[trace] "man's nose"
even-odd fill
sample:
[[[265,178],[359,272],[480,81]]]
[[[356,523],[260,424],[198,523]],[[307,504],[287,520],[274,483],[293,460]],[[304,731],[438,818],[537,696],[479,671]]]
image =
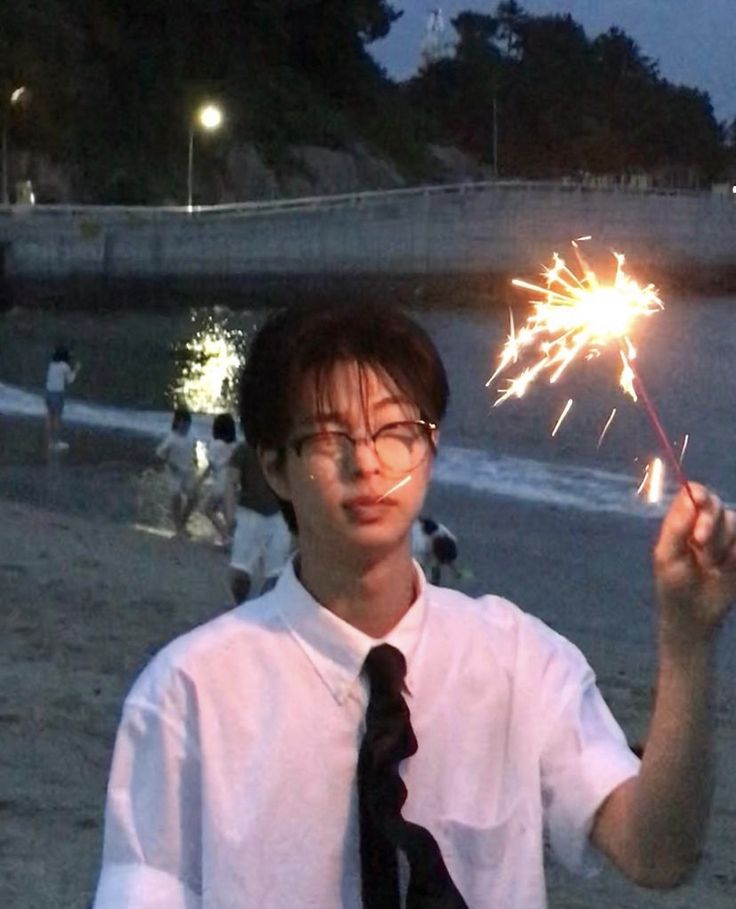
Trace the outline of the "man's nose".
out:
[[[376,453],[374,442],[370,437],[354,440],[349,454],[351,466],[353,471],[359,474],[365,474],[379,472],[381,465]]]

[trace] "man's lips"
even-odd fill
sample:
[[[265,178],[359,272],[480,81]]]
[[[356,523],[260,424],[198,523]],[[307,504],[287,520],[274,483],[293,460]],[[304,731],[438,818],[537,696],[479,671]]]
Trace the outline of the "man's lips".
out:
[[[389,497],[384,497],[379,493],[368,495],[360,495],[347,500],[343,504],[346,509],[359,509],[382,505],[394,505],[395,501]]]

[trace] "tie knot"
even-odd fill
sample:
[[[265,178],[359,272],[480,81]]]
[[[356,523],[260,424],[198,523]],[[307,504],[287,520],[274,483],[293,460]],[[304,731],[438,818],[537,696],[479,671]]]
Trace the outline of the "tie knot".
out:
[[[381,644],[371,649],[365,660],[363,668],[369,680],[372,691],[396,695],[401,695],[407,668],[404,655],[396,648],[388,644]]]

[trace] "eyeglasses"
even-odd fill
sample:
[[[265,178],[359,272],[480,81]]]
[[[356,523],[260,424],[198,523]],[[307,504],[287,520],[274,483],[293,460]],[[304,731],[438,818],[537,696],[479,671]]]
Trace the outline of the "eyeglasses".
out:
[[[385,471],[398,474],[410,472],[421,464],[434,449],[434,433],[437,424],[422,420],[412,420],[387,423],[369,436],[355,437],[345,432],[336,430],[324,430],[303,436],[290,442],[289,447],[313,469],[342,462],[349,456],[353,456],[358,443],[371,444],[378,460]]]

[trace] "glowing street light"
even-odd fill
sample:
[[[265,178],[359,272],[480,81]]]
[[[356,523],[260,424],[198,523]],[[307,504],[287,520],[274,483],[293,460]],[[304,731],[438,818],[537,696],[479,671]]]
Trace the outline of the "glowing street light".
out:
[[[188,210],[192,212],[193,185],[194,132],[197,126],[207,131],[214,131],[221,126],[223,119],[223,112],[216,104],[209,103],[199,108],[191,122],[189,132],[188,157]]]
[[[20,86],[13,90],[9,97],[9,105],[8,110],[4,112],[3,118],[2,135],[2,201],[4,205],[9,205],[8,180],[8,127],[12,109],[20,100],[27,90],[25,86]]]

